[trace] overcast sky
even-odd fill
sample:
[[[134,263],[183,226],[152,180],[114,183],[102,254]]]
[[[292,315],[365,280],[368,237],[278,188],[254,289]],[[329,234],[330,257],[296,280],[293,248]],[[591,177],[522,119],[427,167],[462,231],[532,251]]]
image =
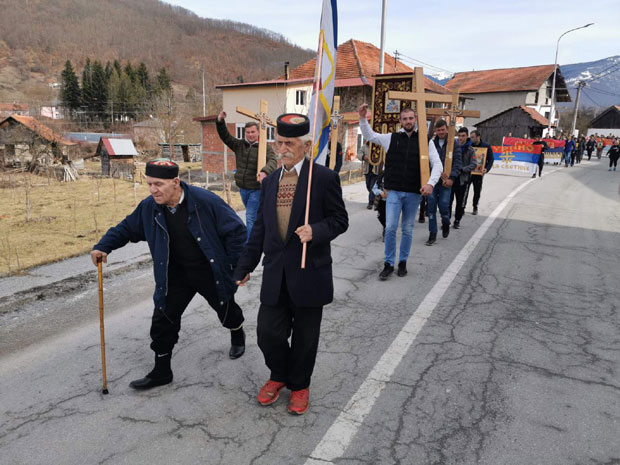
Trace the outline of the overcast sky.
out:
[[[593,26],[567,34],[560,42],[558,63],[566,64],[590,61],[620,54],[620,0],[495,0],[443,1],[443,2],[387,0],[386,52],[392,54],[397,49],[412,66],[415,59],[449,71],[462,71],[548,64],[553,64],[557,39],[566,30],[594,22]],[[285,36],[293,43],[306,48],[316,49],[322,0],[168,0],[168,2],[188,9],[203,17],[233,20],[272,30]],[[338,0],[339,44],[353,37],[380,46],[381,0]],[[425,72],[432,72],[431,67],[425,67]]]

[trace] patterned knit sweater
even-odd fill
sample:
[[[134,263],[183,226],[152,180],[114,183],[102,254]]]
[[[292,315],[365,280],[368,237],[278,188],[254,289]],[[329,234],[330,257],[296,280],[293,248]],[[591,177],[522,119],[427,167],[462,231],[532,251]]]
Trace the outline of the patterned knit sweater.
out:
[[[276,204],[278,228],[281,239],[285,241],[288,230],[292,206],[295,193],[298,182],[298,176],[297,172],[294,168],[290,173],[284,170],[280,181],[277,195]]]

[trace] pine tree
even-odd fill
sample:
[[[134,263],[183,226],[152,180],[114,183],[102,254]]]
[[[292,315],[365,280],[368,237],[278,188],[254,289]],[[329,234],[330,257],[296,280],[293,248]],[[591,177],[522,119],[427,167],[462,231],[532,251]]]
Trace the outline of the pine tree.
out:
[[[122,72],[122,68],[120,63],[116,58],[113,63],[113,67],[116,72],[117,72],[117,76],[120,78]]]
[[[96,60],[92,66],[92,79],[91,84],[92,86],[93,102],[92,106],[95,113],[99,118],[104,118],[108,99],[108,85],[104,69],[100,61]]]
[[[105,71],[106,79],[109,81],[111,77],[113,72],[113,68],[109,60],[106,62]]]
[[[62,105],[67,108],[72,112],[77,109],[78,109],[81,103],[80,98],[80,89],[78,79],[69,60],[67,60],[65,64],[65,68],[62,73],[61,78],[62,83],[61,86],[61,95]]]
[[[152,87],[147,67],[143,62],[141,62],[136,72],[137,80],[144,90],[146,95],[150,97],[152,91]]]
[[[136,78],[136,73],[133,68],[130,62],[127,62],[127,63],[124,69],[125,74],[128,76],[132,83],[136,81],[137,77]]]
[[[171,84],[171,80],[166,68],[161,68],[157,77],[157,87],[158,93],[166,92],[170,92],[172,89]]]
[[[85,65],[82,71],[82,77],[81,98],[82,104],[88,111],[92,111],[93,94],[92,87],[92,68],[91,63],[89,58],[87,58]]]

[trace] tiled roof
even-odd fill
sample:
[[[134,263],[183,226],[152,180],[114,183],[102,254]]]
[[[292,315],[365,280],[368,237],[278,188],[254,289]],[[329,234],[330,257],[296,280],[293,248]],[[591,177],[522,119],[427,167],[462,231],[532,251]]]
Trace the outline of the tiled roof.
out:
[[[545,81],[553,74],[554,65],[543,65],[530,67],[501,69],[465,72],[456,73],[452,79],[445,84],[448,89],[457,90],[461,93],[479,93],[496,92],[519,91],[533,91],[538,90]],[[558,79],[561,74],[558,71]],[[556,81],[556,91],[558,86]]]
[[[522,105],[521,106],[513,107],[496,114],[484,120],[480,121],[475,124],[476,127],[505,113],[512,111],[516,109],[520,109],[526,113],[530,118],[540,125],[547,127],[549,123],[548,119],[546,118],[533,108]],[[552,127],[556,127],[553,124]]]
[[[339,45],[337,50],[336,81],[352,79],[365,79],[369,85],[372,85],[372,77],[379,74],[379,65],[380,49],[372,44],[357,40],[351,39]],[[290,80],[313,78],[315,70],[316,57],[290,71]],[[384,73],[406,73],[413,72],[413,69],[401,62],[396,60],[390,54],[384,53]],[[425,90],[440,93],[450,93],[444,87],[425,77]],[[277,79],[284,79],[283,75]]]
[[[547,118],[546,118],[533,108],[522,105],[521,104],[520,108],[531,116],[531,118],[538,122],[539,123],[543,126],[548,126],[549,122]]]
[[[51,143],[56,143],[67,146],[72,146],[76,144],[57,133],[52,129],[44,125],[32,117],[13,114],[1,121],[0,120],[0,125],[9,119],[13,119],[34,132],[43,139]]]
[[[7,112],[11,112],[28,111],[28,105],[26,104],[12,103],[0,103],[0,111]]]

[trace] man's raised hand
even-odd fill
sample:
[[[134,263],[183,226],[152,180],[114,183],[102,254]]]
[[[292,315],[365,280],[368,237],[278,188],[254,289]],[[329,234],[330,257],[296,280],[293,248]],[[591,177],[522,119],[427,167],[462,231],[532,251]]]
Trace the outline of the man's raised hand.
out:
[[[368,104],[364,103],[359,107],[358,112],[360,118],[366,118],[366,116],[368,108]]]
[[[221,111],[218,116],[217,119],[219,121],[220,121],[224,120],[227,116],[227,115],[225,111]]]

